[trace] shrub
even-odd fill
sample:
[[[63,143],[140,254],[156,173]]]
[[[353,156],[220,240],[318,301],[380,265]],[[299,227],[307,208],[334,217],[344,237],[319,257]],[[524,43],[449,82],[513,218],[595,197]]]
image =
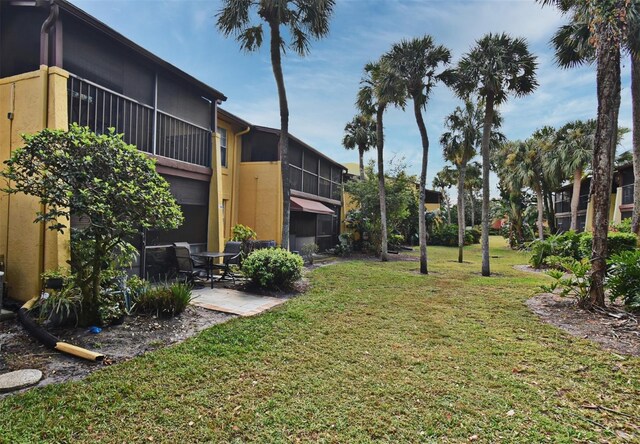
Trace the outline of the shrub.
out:
[[[268,249],[258,250],[251,253],[244,262],[243,267],[243,274],[249,278],[254,284],[266,289],[286,289],[291,287],[293,283],[301,277],[303,264],[302,258],[298,255],[283,249],[276,248],[274,249]]]
[[[404,242],[404,238],[402,235],[398,234],[389,234],[388,239],[388,247],[391,249],[397,250],[402,246]]]
[[[192,298],[191,290],[191,286],[187,284],[179,282],[180,283],[166,284],[150,288],[149,290],[140,295],[137,305],[137,309],[142,312],[149,313],[154,313],[158,316],[172,317],[181,313],[185,310]]]
[[[554,255],[551,255],[544,258],[543,263],[550,268],[551,268],[563,271],[569,271],[571,266],[575,260],[573,258]]]
[[[344,233],[339,235],[339,243],[334,247],[333,252],[336,256],[346,257],[350,255],[352,251],[353,241],[353,235],[350,233]]]
[[[611,231],[615,232],[632,233],[632,218],[627,218],[623,220],[619,224],[615,224],[610,227]]]
[[[314,243],[310,243],[303,245],[300,252],[301,255],[307,263],[312,264],[313,264],[313,255],[318,253],[319,249],[318,245]]]
[[[235,241],[244,242],[251,240],[257,239],[257,234],[254,230],[247,226],[241,224],[237,224],[232,227],[232,234],[231,241]]]
[[[636,249],[638,244],[638,239],[636,235],[631,233],[617,232],[610,232],[608,235],[607,247],[608,245],[608,257],[612,257],[613,255],[617,255],[625,251],[632,251]],[[591,233],[583,233],[580,240],[580,250],[583,257],[590,257],[592,250],[592,237]]]
[[[565,278],[563,272],[559,270],[553,270],[546,273],[553,278],[554,282],[549,286],[541,285],[542,291],[553,293],[557,288],[561,289],[561,296],[565,297],[569,296],[575,298],[579,306],[583,307],[588,303],[590,290],[592,281],[590,273],[591,265],[587,259],[583,259],[582,261],[572,260],[567,264],[570,275]]]
[[[475,244],[480,243],[482,232],[481,234],[481,230],[475,227],[471,227],[466,229],[466,233],[471,234],[472,242],[470,243]],[[465,235],[466,238],[466,234]]]
[[[126,308],[124,292],[118,289],[112,288],[105,289],[102,289],[98,301],[99,324],[102,326],[106,326],[114,324],[121,323],[121,321],[127,312]]]
[[[82,302],[82,296],[79,290],[71,280],[65,279],[65,283],[62,289],[58,290],[53,290],[48,293],[44,293],[34,307],[39,309],[39,318],[40,322],[47,322],[56,326],[69,325],[77,322],[79,313],[81,312]]]
[[[634,310],[640,310],[640,249],[633,251],[625,251],[612,256],[608,262],[609,266],[608,275],[606,283],[607,287],[610,291],[611,300],[614,301],[621,298],[626,306]]]

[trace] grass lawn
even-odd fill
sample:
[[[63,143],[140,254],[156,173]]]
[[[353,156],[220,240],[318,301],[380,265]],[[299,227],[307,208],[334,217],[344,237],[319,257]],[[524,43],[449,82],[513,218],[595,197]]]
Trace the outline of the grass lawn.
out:
[[[640,359],[616,355],[540,322],[524,305],[544,276],[514,270],[511,265],[526,263],[525,255],[508,250],[501,238],[492,238],[492,268],[497,276],[481,278],[479,246],[468,247],[465,264],[456,264],[457,248],[430,247],[430,276],[418,275],[418,262],[391,262],[353,261],[320,268],[311,273],[312,288],[308,293],[262,316],[235,320],[214,327],[181,344],[96,372],[84,381],[45,387],[0,401],[0,441],[13,442],[305,442],[467,442],[470,438],[478,442],[615,442],[627,439],[640,441]],[[600,405],[620,413],[589,409],[584,405]]]

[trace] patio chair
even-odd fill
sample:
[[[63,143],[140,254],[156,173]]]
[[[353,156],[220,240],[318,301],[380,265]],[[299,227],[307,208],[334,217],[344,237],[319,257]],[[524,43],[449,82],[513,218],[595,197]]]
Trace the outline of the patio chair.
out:
[[[207,264],[206,260],[198,257],[191,256],[192,260],[192,262],[196,268],[205,268],[206,270]],[[191,247],[189,243],[187,242],[174,242],[173,244],[174,246],[185,247],[191,252]]]
[[[223,273],[217,281],[221,281],[225,279],[230,277],[235,285],[235,280],[236,276],[231,270],[231,265],[240,265],[241,258],[242,254],[242,242],[230,241],[225,243],[224,253],[232,253],[235,255],[224,256],[222,264],[213,264],[212,267],[214,269],[223,270]]]
[[[187,282],[192,284],[201,285],[203,284],[204,280],[208,275],[206,267],[202,266],[196,266],[191,256],[189,248],[176,242],[173,247],[175,254],[178,275],[184,276]]]

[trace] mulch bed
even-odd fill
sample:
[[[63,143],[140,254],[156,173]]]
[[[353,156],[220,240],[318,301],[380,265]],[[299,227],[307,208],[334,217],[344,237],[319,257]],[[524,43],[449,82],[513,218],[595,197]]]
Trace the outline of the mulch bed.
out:
[[[575,300],[550,293],[543,293],[533,297],[526,302],[527,306],[545,322],[560,328],[574,336],[593,341],[609,351],[627,355],[640,356],[640,314],[636,314],[625,311],[620,304],[611,304],[604,310],[589,311],[581,309],[577,306]],[[524,265],[513,267],[519,270],[539,273],[545,271]]]
[[[29,368],[38,369],[43,372],[43,378],[38,386],[85,378],[88,374],[101,368],[106,364],[118,363],[153,350],[182,341],[209,327],[227,320],[236,316],[191,306],[180,315],[169,319],[138,315],[127,317],[124,324],[105,328],[98,334],[89,333],[86,328],[57,328],[48,330],[63,341],[105,354],[107,358],[105,363],[96,363],[68,356],[45,347],[35,339],[31,337],[15,319],[0,322],[0,373]]]

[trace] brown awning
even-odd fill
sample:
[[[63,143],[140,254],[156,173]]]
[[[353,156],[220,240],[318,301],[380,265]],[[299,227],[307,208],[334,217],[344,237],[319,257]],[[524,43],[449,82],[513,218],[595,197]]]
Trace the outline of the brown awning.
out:
[[[297,211],[313,213],[320,214],[335,214],[335,212],[326,206],[319,202],[314,201],[301,198],[297,197],[291,197],[291,211]]]

